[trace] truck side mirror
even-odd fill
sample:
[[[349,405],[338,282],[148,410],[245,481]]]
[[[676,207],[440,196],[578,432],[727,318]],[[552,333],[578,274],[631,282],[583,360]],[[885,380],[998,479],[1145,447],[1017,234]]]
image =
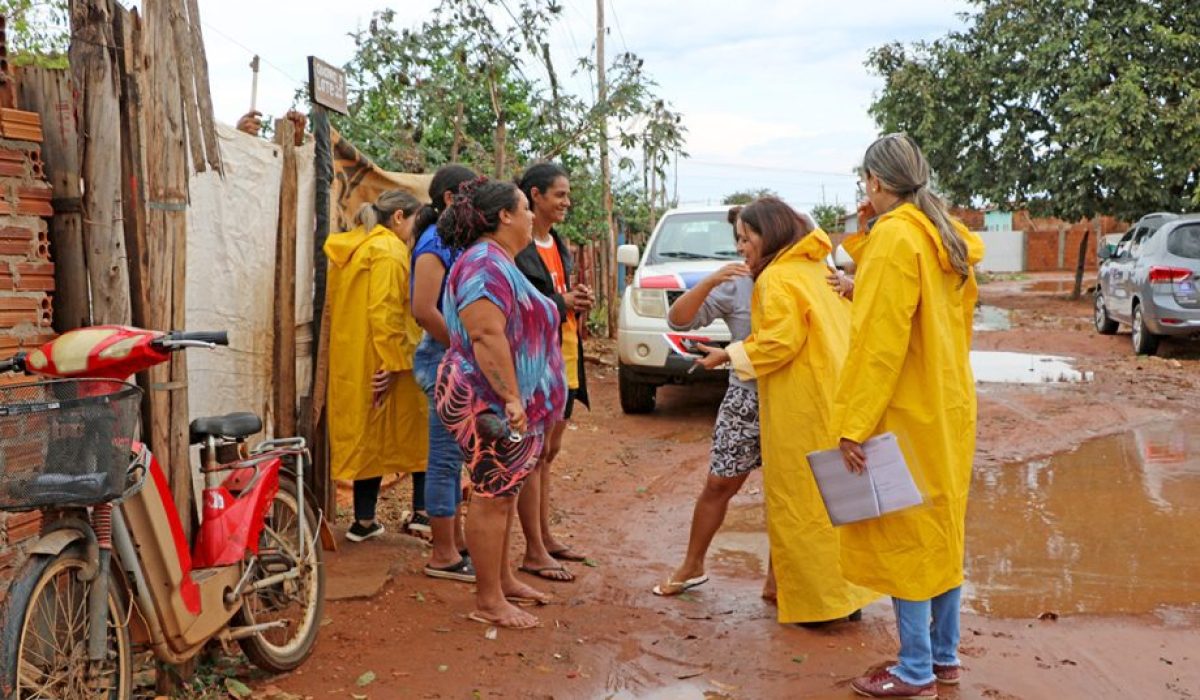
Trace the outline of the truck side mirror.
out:
[[[637,267],[640,262],[640,251],[638,246],[634,244],[620,245],[617,251],[617,263],[632,267]]]

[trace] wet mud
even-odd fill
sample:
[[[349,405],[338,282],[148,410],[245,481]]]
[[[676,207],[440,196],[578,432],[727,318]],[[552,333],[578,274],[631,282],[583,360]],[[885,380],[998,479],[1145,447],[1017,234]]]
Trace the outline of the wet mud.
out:
[[[694,502],[707,473],[708,443],[722,388],[662,389],[654,415],[625,417],[618,408],[614,368],[592,365],[593,411],[579,411],[554,473],[555,530],[593,564],[568,564],[578,580],[566,584],[522,579],[554,594],[555,604],[531,610],[543,620],[540,629],[487,634],[486,627],[465,619],[472,608],[472,586],[422,577],[423,551],[406,547],[392,580],[375,599],[330,602],[315,655],[296,673],[250,683],[315,698],[740,698],[852,698],[848,680],[869,668],[895,659],[896,642],[890,604],[884,599],[866,608],[864,620],[814,631],[777,624],[774,608],[760,597],[767,553],[760,476],[753,475],[733,502],[708,558],[709,583],[670,600],[649,593],[682,558]],[[1077,369],[1095,374],[1091,382],[981,385],[977,460],[968,520],[968,581],[961,652],[967,672],[961,687],[943,689],[941,697],[956,700],[1028,698],[1200,698],[1200,588],[1196,533],[1200,531],[1200,424],[1200,353],[1185,344],[1170,347],[1165,358],[1132,358],[1127,336],[1101,337],[1090,330],[1090,304],[1022,290],[1022,282],[984,285],[984,302],[1010,312],[1013,328],[976,334],[976,350],[1074,357]],[[612,348],[593,344],[588,354],[607,357]],[[368,670],[376,679],[364,687],[355,683]],[[516,534],[512,556],[520,557],[521,537]]]

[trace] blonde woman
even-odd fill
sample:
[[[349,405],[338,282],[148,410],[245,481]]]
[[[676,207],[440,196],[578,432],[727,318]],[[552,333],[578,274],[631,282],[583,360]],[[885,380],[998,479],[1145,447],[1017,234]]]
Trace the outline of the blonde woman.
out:
[[[833,424],[848,470],[861,473],[867,464],[861,444],[874,435],[890,431],[896,435],[915,480],[925,496],[927,505],[840,527],[843,574],[850,580],[892,596],[899,630],[900,648],[898,664],[852,681],[857,693],[876,698],[936,698],[938,683],[958,683],[959,608],[964,562],[964,523],[976,433],[976,399],[969,359],[973,313],[978,291],[972,266],[983,258],[983,241],[949,216],[944,204],[929,189],[930,168],[916,143],[905,134],[892,134],[877,140],[866,152],[863,163],[867,196],[878,217],[864,239],[848,247],[857,258],[850,350],[836,393]]]
[[[373,204],[364,204],[357,214],[354,230],[329,236],[324,249],[329,260],[328,295],[331,318],[328,408],[332,478],[354,481],[354,521],[345,535],[353,543],[379,536],[385,529],[374,517],[383,476],[404,471],[413,474],[414,511],[423,511],[424,477],[428,442],[426,397],[412,376],[413,358],[421,334],[409,307],[410,252],[413,219],[422,203],[405,191],[384,192]]]

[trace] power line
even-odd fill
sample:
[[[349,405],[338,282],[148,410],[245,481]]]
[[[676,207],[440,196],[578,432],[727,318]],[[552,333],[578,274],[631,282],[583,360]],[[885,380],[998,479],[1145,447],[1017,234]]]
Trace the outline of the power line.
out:
[[[831,177],[858,178],[856,173],[843,173],[774,166],[753,164],[710,161],[688,158],[687,162],[695,165],[741,169],[795,173]]]
[[[622,30],[620,21],[615,8],[615,0],[609,0],[609,4],[618,33],[621,39],[624,50],[625,48],[625,53],[629,53],[629,49]]]

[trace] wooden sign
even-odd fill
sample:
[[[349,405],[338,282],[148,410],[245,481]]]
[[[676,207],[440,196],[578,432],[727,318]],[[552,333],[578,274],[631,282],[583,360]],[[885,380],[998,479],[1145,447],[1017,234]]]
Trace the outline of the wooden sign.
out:
[[[310,55],[309,60],[309,94],[312,102],[342,114],[348,114],[347,91],[347,84],[345,72]]]

